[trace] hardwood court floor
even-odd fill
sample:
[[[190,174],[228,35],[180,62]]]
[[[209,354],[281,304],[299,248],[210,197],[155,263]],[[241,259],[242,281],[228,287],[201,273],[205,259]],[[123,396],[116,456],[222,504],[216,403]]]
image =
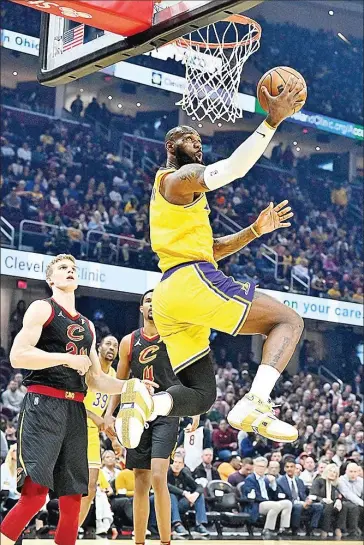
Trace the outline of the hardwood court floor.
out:
[[[214,539],[200,540],[187,540],[177,539],[172,542],[181,545],[206,545],[207,542],[211,545],[222,545],[222,543],[227,541],[231,545],[240,545],[243,543],[254,543],[254,545],[280,545],[284,542],[285,545],[312,545],[312,541],[319,541],[326,545],[338,545],[338,543],[344,543],[348,545],[363,545],[363,541],[345,540],[344,539],[335,541],[331,540],[324,540],[320,538],[313,538],[308,541],[305,539],[298,539],[294,540],[286,539],[268,541],[268,540],[255,539],[219,540]],[[123,544],[128,545],[134,545],[134,541],[128,539],[124,539],[113,541],[109,539],[101,539],[97,538],[96,540],[92,539],[80,539],[77,541],[77,545],[103,545],[107,543]],[[26,545],[53,545],[55,541],[47,539],[24,539],[23,544]],[[161,542],[152,540],[146,541],[147,545],[157,545]]]

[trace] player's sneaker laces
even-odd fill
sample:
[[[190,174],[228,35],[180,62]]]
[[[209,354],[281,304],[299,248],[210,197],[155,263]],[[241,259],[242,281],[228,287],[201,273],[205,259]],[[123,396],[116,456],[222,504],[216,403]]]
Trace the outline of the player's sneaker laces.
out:
[[[248,393],[234,407],[228,414],[227,419],[230,425],[234,428],[248,432],[255,432],[270,440],[278,442],[294,442],[298,437],[297,429],[291,425],[278,419],[275,414],[273,404],[269,402],[265,402],[255,395]]]
[[[132,449],[136,448],[139,444],[146,423],[149,419],[153,410],[153,398],[149,393],[147,387],[138,379],[134,378],[126,381],[122,389],[121,396],[120,410],[115,422],[115,429],[119,440],[122,445],[127,448]]]

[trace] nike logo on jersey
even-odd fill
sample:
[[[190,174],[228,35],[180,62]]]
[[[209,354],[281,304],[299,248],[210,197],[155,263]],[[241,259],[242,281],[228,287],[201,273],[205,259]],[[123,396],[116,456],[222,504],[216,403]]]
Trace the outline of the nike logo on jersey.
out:
[[[141,342],[139,338],[136,343],[135,342],[134,346],[141,346]]]
[[[264,139],[266,136],[266,135],[262,133],[261,133],[258,131],[256,131],[257,133],[258,134],[262,136]]]
[[[81,319],[81,323],[82,325],[85,324],[85,320],[83,319]]]
[[[63,317],[65,317],[62,312],[61,310],[58,314],[58,316]]]

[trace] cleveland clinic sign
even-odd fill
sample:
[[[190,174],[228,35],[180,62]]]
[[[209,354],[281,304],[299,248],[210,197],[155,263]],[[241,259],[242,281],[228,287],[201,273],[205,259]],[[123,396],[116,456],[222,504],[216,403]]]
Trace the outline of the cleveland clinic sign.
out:
[[[156,286],[161,277],[160,273],[78,260],[79,282],[80,286],[103,290],[107,290],[139,295]],[[363,305],[353,303],[333,300],[271,290],[260,290],[270,295],[296,311],[304,318],[363,327]],[[45,281],[45,273],[47,265],[53,256],[1,248],[1,275]]]

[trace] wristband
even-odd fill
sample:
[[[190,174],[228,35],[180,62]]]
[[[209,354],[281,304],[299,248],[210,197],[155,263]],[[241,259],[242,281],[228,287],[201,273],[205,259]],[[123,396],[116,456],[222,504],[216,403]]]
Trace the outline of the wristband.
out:
[[[250,225],[250,229],[256,238],[260,238],[261,235],[259,235],[253,226],[254,225]]]

